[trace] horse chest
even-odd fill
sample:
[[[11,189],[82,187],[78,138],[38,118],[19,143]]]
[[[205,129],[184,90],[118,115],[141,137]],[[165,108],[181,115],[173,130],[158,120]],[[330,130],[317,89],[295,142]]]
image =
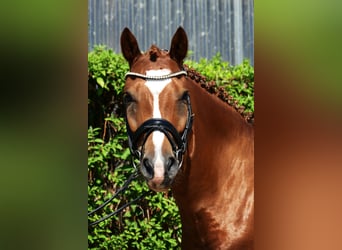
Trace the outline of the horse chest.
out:
[[[186,192],[184,188],[180,193],[175,192],[175,197],[179,206],[183,225],[182,249],[252,249],[253,242],[251,238],[251,233],[253,214],[253,191],[243,183],[234,187],[230,187],[224,192],[225,188],[217,189],[219,188],[201,190],[200,188],[195,192]],[[229,182],[225,184],[230,186],[234,182]]]
[[[249,228],[245,227],[250,223],[246,222],[246,225],[238,225],[228,220],[226,214],[215,214],[215,208],[203,208],[194,213],[187,212],[183,212],[182,217],[183,232],[182,243],[182,249],[208,249],[206,250],[215,249],[252,249],[252,239],[250,239]],[[216,211],[220,212],[219,209]]]

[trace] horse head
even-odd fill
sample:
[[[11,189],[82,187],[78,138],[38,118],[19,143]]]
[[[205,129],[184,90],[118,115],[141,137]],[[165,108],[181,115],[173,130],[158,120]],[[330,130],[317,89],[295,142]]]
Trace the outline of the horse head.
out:
[[[191,130],[192,120],[192,114],[189,94],[184,84],[187,72],[183,70],[182,65],[188,49],[188,40],[184,29],[180,27],[173,36],[169,51],[160,49],[156,46],[152,45],[149,50],[144,53],[140,51],[137,40],[128,28],[124,29],[121,35],[121,46],[123,55],[128,62],[131,70],[126,75],[126,80],[124,90],[125,94],[124,99],[126,114],[127,129],[130,149],[132,154],[140,160],[140,171],[147,181],[150,188],[156,191],[165,191],[170,187],[178,172],[182,164],[183,155],[187,146],[187,139],[188,135]]]

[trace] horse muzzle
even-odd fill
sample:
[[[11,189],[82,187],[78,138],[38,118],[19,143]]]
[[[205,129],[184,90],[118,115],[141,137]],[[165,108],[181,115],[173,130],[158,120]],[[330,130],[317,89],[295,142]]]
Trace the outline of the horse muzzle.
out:
[[[150,119],[146,121],[133,133],[127,123],[128,140],[131,152],[134,157],[140,160],[141,173],[146,179],[148,184],[151,189],[161,191],[159,190],[169,188],[173,180],[182,164],[183,159],[183,155],[185,152],[187,144],[187,136],[188,132],[191,127],[192,118],[191,116],[183,132],[179,133],[173,125],[166,120],[157,118]],[[162,137],[161,142],[166,138],[169,143],[170,147],[169,151],[157,154],[155,152],[153,142],[153,137],[159,138],[158,141]]]
[[[164,191],[170,187],[181,166],[179,165],[181,164],[174,155],[169,154],[169,155],[161,157],[149,157],[148,155],[144,155],[141,162],[140,167],[141,172],[147,182],[148,186],[152,189],[156,191]]]

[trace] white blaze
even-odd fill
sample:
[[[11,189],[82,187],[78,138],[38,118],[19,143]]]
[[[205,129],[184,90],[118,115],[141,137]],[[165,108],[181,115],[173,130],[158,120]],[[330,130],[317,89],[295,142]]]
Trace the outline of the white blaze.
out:
[[[154,145],[155,152],[154,165],[154,178],[164,178],[164,166],[162,152],[162,146],[165,136],[162,132],[154,131],[152,134],[152,141]],[[159,107],[159,95],[163,90],[171,81],[171,79],[164,79],[162,80],[147,80],[145,84],[150,91],[153,97],[153,118],[162,118],[161,113]],[[152,70],[146,71],[146,76],[161,76],[166,75],[171,73],[171,71],[167,69],[162,69],[160,70]]]

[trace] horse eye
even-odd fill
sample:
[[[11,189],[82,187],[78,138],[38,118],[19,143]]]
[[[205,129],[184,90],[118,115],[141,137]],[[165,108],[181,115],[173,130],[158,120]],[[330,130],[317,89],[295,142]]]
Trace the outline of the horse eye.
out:
[[[187,92],[186,90],[182,95],[180,99],[182,101],[186,103],[188,102],[189,94],[188,90]]]
[[[132,95],[127,92],[124,94],[124,103],[126,106],[131,103],[136,101],[134,99],[132,96]]]

